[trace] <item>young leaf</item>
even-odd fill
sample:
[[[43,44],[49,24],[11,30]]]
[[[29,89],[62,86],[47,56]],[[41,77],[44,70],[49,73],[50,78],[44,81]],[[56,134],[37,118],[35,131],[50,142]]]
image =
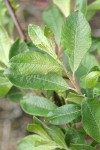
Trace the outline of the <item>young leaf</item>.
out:
[[[47,116],[45,115],[49,114],[47,113],[56,108],[56,105],[47,99],[43,97],[28,95],[24,97],[22,101],[21,99],[20,105],[21,104],[22,109],[27,113],[31,115],[40,116]]]
[[[5,30],[1,25],[0,27],[0,61],[1,61],[7,65],[8,64],[9,56],[9,52],[11,44],[11,42],[6,31]]]
[[[31,135],[29,136],[28,136],[21,140],[18,145],[18,150],[24,150],[22,149],[31,150],[53,150],[57,148],[59,148],[59,147],[55,142],[42,137],[38,135]]]
[[[72,150],[97,150],[95,148],[89,145],[76,144],[73,145],[72,143],[72,148],[71,146]]]
[[[9,55],[9,59],[10,59],[14,56],[20,53],[26,52],[30,50],[29,49],[26,43],[22,41],[18,38],[12,45],[10,49]]]
[[[61,10],[65,17],[69,17],[68,16],[70,13],[71,5],[70,7],[71,1],[72,0],[66,0],[68,1],[64,0],[53,0],[54,4],[57,5],[60,10]]]
[[[5,74],[12,83],[17,86],[24,88],[32,88],[36,90],[67,90],[68,88],[68,87],[64,79],[60,76],[55,73],[49,73],[46,75],[39,75],[41,74],[35,75],[26,75],[28,76],[22,75],[16,75],[16,73],[9,71],[11,70],[7,70],[6,69]]]
[[[62,30],[61,39],[62,45],[66,53],[69,58],[69,60],[73,73],[77,70],[82,60],[82,59],[90,47],[91,45],[91,31],[89,25],[84,16],[80,11],[75,11],[77,12],[72,13],[66,20],[63,26]]]
[[[40,53],[35,51],[31,52],[29,52],[23,53],[13,57],[14,58],[10,59],[9,67],[10,71],[15,73],[17,75],[24,75],[28,76],[26,75],[41,74],[47,74],[49,72],[54,72],[61,73],[61,68],[57,61],[50,56],[45,54]]]
[[[97,85],[99,77],[100,77],[100,71],[93,71],[91,72],[87,75],[85,79],[86,87],[91,88],[95,87]]]
[[[82,100],[84,97],[84,96],[73,93],[70,92],[67,97],[66,99],[66,103],[67,101],[72,102],[79,104],[81,104]]]
[[[82,119],[83,127],[87,134],[88,134],[95,140],[100,143],[100,101],[99,101],[95,99],[84,99],[82,103]]]
[[[60,42],[61,30],[64,19],[63,15],[61,13],[57,7],[53,6],[51,7],[50,7],[46,10],[44,11],[43,15],[43,19],[46,25],[51,28],[51,29],[54,33],[55,37],[55,39],[58,45]]]
[[[67,130],[65,134],[66,134],[66,135],[65,139],[68,146],[71,146],[71,144],[86,144],[86,142],[85,135],[80,132],[79,131],[74,129],[75,128],[67,128],[69,129],[65,129]]]
[[[80,10],[84,15],[86,15],[87,7],[87,0],[76,0],[76,10]]]
[[[57,59],[57,57],[55,51],[55,50],[52,46],[50,42],[44,34],[43,30],[39,27],[40,26],[30,24],[28,28],[28,32],[31,39],[34,45],[40,49],[41,50],[42,50],[50,55],[55,59]]]
[[[60,107],[55,109],[56,110],[54,110],[50,112],[49,113],[46,117],[46,120],[50,122],[52,124],[59,125],[66,124],[73,121],[75,119],[80,116],[80,111],[81,113],[80,108],[78,105],[72,104],[67,104],[65,105]]]

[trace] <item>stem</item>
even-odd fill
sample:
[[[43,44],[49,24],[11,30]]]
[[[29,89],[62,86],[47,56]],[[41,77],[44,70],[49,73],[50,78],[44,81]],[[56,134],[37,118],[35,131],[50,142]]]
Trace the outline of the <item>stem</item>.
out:
[[[11,5],[10,1],[9,0],[5,0],[5,3],[10,15],[11,15],[13,21],[15,25],[20,36],[23,41],[27,40],[26,39],[26,37],[19,23],[15,13],[12,6]]]

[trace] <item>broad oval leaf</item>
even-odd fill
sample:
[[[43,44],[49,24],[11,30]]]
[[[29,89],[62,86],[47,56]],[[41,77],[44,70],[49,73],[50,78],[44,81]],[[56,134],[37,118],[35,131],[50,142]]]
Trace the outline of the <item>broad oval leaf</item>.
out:
[[[39,26],[30,24],[28,28],[28,32],[31,39],[35,46],[39,48],[41,50],[47,53],[53,57],[55,59],[57,59],[57,55],[56,55],[54,47],[53,47],[47,37],[45,36],[43,31]]]
[[[91,45],[91,32],[90,27],[86,19],[83,14],[79,11],[75,11],[77,12],[72,13],[66,20],[64,24],[62,29],[61,40],[62,45],[69,59],[69,62],[71,66],[72,71],[75,72],[78,68],[82,60],[82,59],[90,47]]]
[[[21,99],[20,105],[21,103],[21,106],[24,111],[25,112],[31,115],[40,116],[46,116],[48,113],[49,112],[57,107],[56,105],[47,99],[43,97],[30,95],[28,95],[24,97],[22,101]]]
[[[86,133],[90,135],[93,139],[100,143],[100,101],[93,99],[85,99],[84,101],[83,99],[82,108],[82,118],[83,128],[85,129]]]
[[[15,73],[17,75],[26,75],[41,74],[47,74],[49,72],[60,72],[61,74],[61,70],[62,70],[60,66],[57,61],[50,56],[48,55],[37,52],[33,51],[35,52],[28,52],[20,54],[19,53],[16,57],[15,55],[12,59],[10,59],[9,65],[9,69],[10,71]]]
[[[95,148],[89,145],[76,144],[74,146],[73,144],[71,148],[73,149],[71,150],[97,150]]]
[[[97,85],[99,77],[100,77],[100,71],[93,71],[91,72],[87,75],[85,79],[86,87],[91,88],[95,87]]]
[[[46,118],[46,120],[50,122],[52,124],[59,125],[66,124],[72,121],[81,115],[81,111],[79,106],[74,104],[67,104],[63,106],[62,106],[58,108],[57,108],[49,113]]]
[[[54,33],[55,37],[55,39],[58,45],[60,42],[61,33],[62,23],[63,25],[64,18],[62,14],[57,7],[53,6],[51,7],[50,7],[46,10],[44,11],[43,15],[43,19],[46,25],[48,25]]]
[[[59,148],[59,147],[54,141],[50,140],[49,140],[38,135],[32,135],[28,136],[21,140],[18,144],[18,150],[25,150],[23,149],[30,150],[53,150],[57,148]]]
[[[68,86],[66,82],[62,77],[55,73],[49,73],[45,75],[39,75],[41,74],[33,75],[26,75],[28,76],[22,75],[17,75],[13,72],[9,71],[11,70],[6,70],[5,72],[6,78],[7,76],[9,80],[15,85],[23,88],[28,88],[26,89],[31,88],[37,90],[67,90],[68,88]]]

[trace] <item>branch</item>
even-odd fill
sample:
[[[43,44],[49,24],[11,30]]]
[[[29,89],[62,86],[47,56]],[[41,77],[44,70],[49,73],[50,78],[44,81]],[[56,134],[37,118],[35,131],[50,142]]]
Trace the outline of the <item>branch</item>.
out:
[[[11,5],[10,1],[9,0],[5,0],[5,3],[8,10],[10,14],[15,25],[20,36],[23,41],[27,40],[26,39],[26,37],[18,21],[12,6]]]

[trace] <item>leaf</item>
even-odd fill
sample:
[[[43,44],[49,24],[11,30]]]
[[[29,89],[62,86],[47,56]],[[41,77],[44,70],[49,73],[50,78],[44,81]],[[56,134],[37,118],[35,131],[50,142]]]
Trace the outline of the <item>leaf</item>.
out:
[[[84,15],[86,15],[87,9],[87,0],[76,0],[76,10],[80,10]]]
[[[55,126],[50,127],[46,127],[48,126],[46,125],[37,118],[35,117],[34,116],[33,120],[35,123],[41,125],[41,126],[48,134],[50,138],[58,144],[61,149],[65,149],[68,150],[67,146],[65,142],[65,136],[61,129]]]
[[[89,4],[87,8],[87,15],[86,16],[87,20],[89,20],[95,15],[97,10],[100,10],[100,0],[95,0],[95,1]]]
[[[58,45],[60,43],[61,31],[62,26],[64,19],[63,15],[61,13],[57,7],[55,6],[51,6],[53,7],[50,7],[46,10],[43,12],[43,19],[46,25],[50,28],[52,28],[50,29],[54,32],[55,38],[55,39]]]
[[[14,56],[20,53],[26,52],[30,50],[29,49],[26,43],[22,41],[18,38],[12,45],[10,49],[9,55],[9,59],[10,59]]]
[[[1,25],[0,27],[0,61],[2,61],[6,66],[8,64],[9,56],[9,52],[11,44],[10,40],[7,33],[3,27]]]
[[[96,10],[100,10],[100,0],[96,0],[93,2],[89,5],[88,4],[88,8],[86,9],[91,10],[93,10],[91,11]]]
[[[89,51],[92,52],[96,50],[100,49],[100,37],[92,37],[92,44]]]
[[[71,68],[73,72],[74,73],[78,68],[82,60],[82,59],[90,47],[91,45],[91,31],[89,25],[84,16],[80,11],[75,11],[77,12],[72,13],[66,20],[64,24],[62,29],[61,40],[62,45],[66,53],[69,58],[69,62],[71,66]]]
[[[3,77],[0,76],[0,97],[2,97],[6,95],[12,86],[11,82],[9,82],[9,80],[7,78]]]
[[[55,73],[50,73],[46,75],[27,75],[29,76],[21,75],[17,75],[13,72],[10,72],[10,70],[6,70],[5,72],[6,78],[7,76],[9,80],[15,85],[23,88],[28,88],[26,89],[31,88],[37,90],[37,89],[42,90],[67,90],[68,88],[67,84],[64,79]]]
[[[74,145],[72,145],[72,150],[97,150],[95,148],[89,145],[76,144]]]
[[[47,99],[43,97],[37,96],[28,95],[24,97],[23,100],[22,99],[20,103],[23,110],[25,112],[31,115],[40,116],[47,116],[45,115],[49,114],[47,113],[56,108],[56,105]]]
[[[68,16],[70,13],[71,5],[70,7],[71,1],[72,0],[66,0],[68,1],[64,0],[60,1],[62,0],[53,0],[54,4],[56,4],[60,10],[61,10],[65,17],[69,17]]]
[[[82,102],[82,98],[83,100],[84,96],[73,93],[70,92],[67,97],[66,100],[66,104],[67,102],[67,101],[79,104],[83,103]]]
[[[10,101],[18,103],[16,102],[20,102],[20,99],[21,101],[23,97],[26,93],[20,89],[16,87],[13,86],[10,90],[6,96],[6,99]]]
[[[100,71],[93,71],[91,72],[87,75],[85,79],[86,87],[91,88],[95,87],[97,85],[99,77],[100,77]]]
[[[59,146],[54,142],[50,140],[48,140],[45,138],[41,137],[38,135],[32,135],[28,136],[21,140],[18,145],[18,150],[24,150],[22,149],[31,150],[54,150],[55,148],[59,148]]]
[[[83,127],[87,134],[88,134],[95,140],[100,143],[100,101],[99,101],[95,99],[84,99],[82,105],[82,119]]]
[[[50,42],[44,34],[43,30],[39,27],[40,26],[30,24],[28,27],[28,32],[31,39],[34,45],[37,47],[41,50],[42,50],[47,53],[55,59],[57,59],[57,56],[55,52],[55,48],[54,50]]]
[[[80,107],[78,105],[72,104],[67,104],[65,105],[60,107],[55,109],[56,110],[54,110],[50,112],[49,113],[46,117],[46,120],[50,122],[51,124],[58,125],[66,124],[73,121],[75,119],[80,116]]]
[[[77,78],[79,78],[79,79],[90,72],[90,71],[93,67],[98,66],[99,68],[99,64],[97,60],[94,55],[93,55],[89,53],[87,53],[83,58],[78,69],[75,74],[76,74]]]
[[[47,133],[41,126],[42,125],[36,124],[30,124],[27,126],[27,130],[30,132],[34,132],[36,134],[40,135],[41,137],[46,138],[50,140],[50,138]]]
[[[85,135],[77,130],[76,130],[73,128],[67,128],[69,129],[65,129],[67,130],[66,133],[66,137],[65,137],[67,145],[70,146],[72,145],[70,144],[86,144],[86,142]]]
[[[62,70],[60,66],[57,61],[52,58],[51,56],[44,54],[34,51],[33,52],[29,52],[23,53],[13,57],[14,58],[10,59],[9,65],[9,69],[10,71],[15,73],[17,75],[24,75],[26,76],[36,74],[47,74],[49,72],[54,72],[61,73],[61,69]]]
[[[0,70],[3,70],[7,68],[7,67],[1,60],[0,62]]]

